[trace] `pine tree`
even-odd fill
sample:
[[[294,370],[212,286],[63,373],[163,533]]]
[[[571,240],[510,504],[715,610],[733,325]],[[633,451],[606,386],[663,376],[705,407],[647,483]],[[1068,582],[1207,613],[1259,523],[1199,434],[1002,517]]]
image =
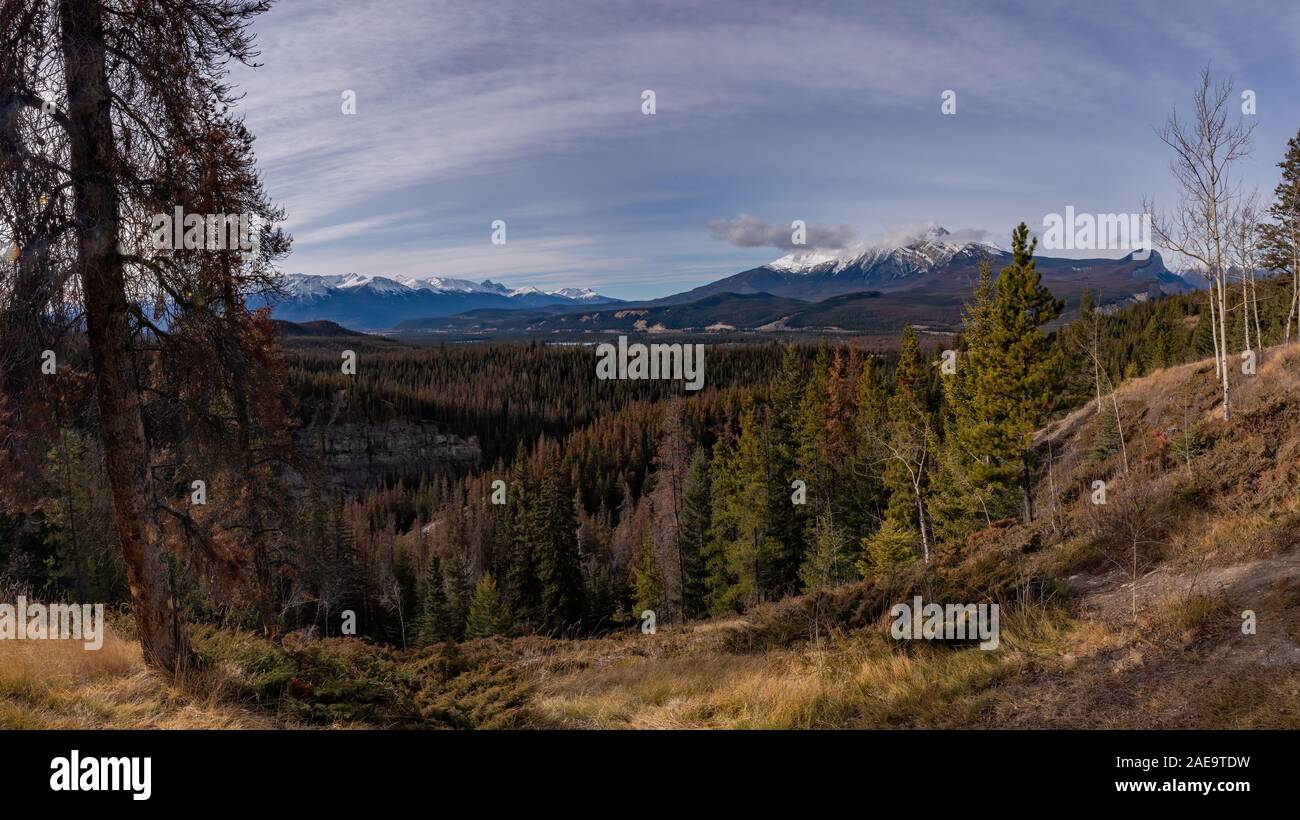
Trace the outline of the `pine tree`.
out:
[[[997,280],[986,347],[978,363],[972,410],[979,420],[973,437],[980,455],[987,459],[988,468],[980,480],[985,486],[1002,487],[1013,484],[1019,472],[1024,520],[1032,520],[1032,436],[1045,418],[1061,368],[1061,351],[1052,346],[1040,328],[1060,316],[1063,305],[1042,284],[1032,256],[1038,240],[1029,241],[1028,227],[1022,222],[1012,233],[1012,263],[1003,270]]]
[[[873,360],[867,360],[859,370],[855,401],[856,413],[852,435],[853,444],[847,472],[846,485],[848,498],[842,523],[854,534],[855,544],[878,528],[883,520],[885,507],[888,497],[883,483],[882,470],[888,459],[888,451],[883,445],[881,432],[888,427],[888,394],[883,376]]]
[[[1291,291],[1285,322],[1284,341],[1290,341],[1293,320],[1300,320],[1300,134],[1289,140],[1286,153],[1279,166],[1282,170],[1282,180],[1275,189],[1275,200],[1268,210],[1273,222],[1260,225],[1261,252],[1264,265],[1270,270],[1289,271],[1291,275]]]
[[[879,436],[881,446],[888,455],[882,480],[888,495],[884,526],[864,541],[863,550],[869,555],[882,552],[882,539],[891,538],[888,554],[898,553],[904,540],[909,546],[899,560],[911,560],[918,556],[929,559],[929,514],[927,508],[929,476],[935,443],[924,395],[924,382],[916,330],[909,325],[905,328],[892,392],[888,400],[888,427]],[[878,571],[884,567],[873,566]]]
[[[766,415],[766,444],[768,471],[773,481],[788,489],[794,480],[804,480],[809,494],[816,500],[816,493],[825,491],[827,482],[815,475],[821,465],[810,465],[808,459],[820,444],[807,449],[802,426],[806,417],[820,417],[817,412],[809,412],[804,403],[810,399],[805,375],[806,365],[805,357],[796,345],[788,344],[784,350],[780,369],[774,382],[769,410]],[[807,505],[791,505],[787,497],[774,496],[770,520],[773,536],[782,546],[781,553],[793,562],[802,551],[802,545],[809,518]],[[825,362],[823,345],[819,350],[819,361]],[[783,570],[789,572],[788,564]]]
[[[530,539],[537,563],[537,575],[540,586],[540,607],[539,620],[541,628],[550,634],[563,634],[580,626],[585,609],[584,586],[577,545],[577,522],[572,493],[559,454],[555,453],[548,458],[537,500],[530,522]]]
[[[837,585],[851,579],[853,572],[853,567],[848,555],[848,539],[845,533],[835,525],[829,512],[823,512],[816,520],[811,548],[800,570],[800,577],[806,591]]]
[[[777,536],[772,524],[774,508],[787,498],[770,472],[768,431],[759,419],[756,405],[751,399],[742,410],[740,429],[736,452],[737,492],[731,503],[735,505],[734,517],[737,523],[736,539],[729,545],[728,554],[732,570],[739,582],[736,596],[746,605],[765,599],[769,592],[779,596],[791,590],[797,576],[798,556],[791,554]]]
[[[507,502],[501,527],[501,535],[497,542],[500,556],[497,572],[505,572],[505,597],[508,606],[518,621],[527,628],[538,621],[541,601],[534,543],[531,535],[533,511],[537,503],[527,452],[520,441],[511,468],[511,476],[507,486]]]
[[[653,460],[654,471],[648,493],[653,506],[654,523],[652,531],[657,554],[663,556],[664,566],[663,580],[666,593],[659,616],[662,621],[684,621],[686,574],[681,539],[681,519],[686,476],[691,451],[683,416],[685,409],[682,400],[673,400],[664,410]]]
[[[335,497],[329,507],[324,543],[315,556],[315,580],[318,615],[323,619],[325,635],[332,635],[334,616],[345,609],[361,609],[360,602],[364,598],[365,584],[358,556],[356,535],[344,498],[340,495]]]
[[[743,603],[738,593],[739,579],[730,560],[730,546],[738,536],[739,526],[737,505],[733,502],[738,492],[737,459],[733,432],[725,428],[714,446],[710,467],[710,523],[705,555],[707,599],[709,611],[715,615],[739,610]]]
[[[683,496],[680,539],[684,577],[684,605],[687,618],[697,618],[707,613],[705,559],[711,514],[710,503],[710,466],[706,451],[701,447],[694,451],[688,468]]]
[[[415,625],[415,635],[418,645],[430,645],[436,643],[453,641],[455,637],[455,623],[448,607],[440,558],[434,554],[429,560],[420,581],[420,603]]]
[[[445,566],[447,612],[452,626],[454,636],[458,639],[464,637],[472,593],[467,565],[459,550],[456,550]]]
[[[827,455],[827,413],[830,388],[830,356],[828,347],[823,340],[817,351],[799,408],[797,423],[797,438],[795,478],[806,482],[809,513],[814,515],[827,507],[831,492]]]
[[[508,608],[500,594],[493,576],[486,573],[475,587],[469,608],[466,632],[467,638],[474,639],[498,635],[509,635],[512,621]]]
[[[936,535],[942,541],[957,541],[982,524],[988,524],[994,516],[1003,517],[995,493],[991,494],[986,470],[990,460],[980,439],[980,420],[976,404],[977,377],[989,359],[991,332],[995,299],[995,288],[989,263],[987,259],[981,261],[972,301],[964,307],[963,328],[954,372],[943,376],[944,442],[937,452],[936,471],[941,478],[931,508],[934,514]]]
[[[659,611],[663,600],[664,583],[655,555],[653,544],[648,537],[641,547],[639,558],[633,567],[632,586],[634,591],[633,614],[637,618],[645,610]]]

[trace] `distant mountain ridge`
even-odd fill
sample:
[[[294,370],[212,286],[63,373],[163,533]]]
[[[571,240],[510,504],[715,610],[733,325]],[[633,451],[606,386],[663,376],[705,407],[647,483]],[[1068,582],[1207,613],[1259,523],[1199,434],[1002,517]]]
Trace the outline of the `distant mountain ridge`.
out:
[[[450,315],[483,308],[530,309],[548,307],[583,307],[615,303],[619,300],[603,296],[588,288],[564,288],[548,291],[532,286],[513,288],[489,279],[481,282],[434,276],[425,277],[364,275],[355,273],[338,275],[312,275],[299,273],[286,275],[281,283],[285,295],[271,303],[274,318],[300,323],[323,320],[362,330],[385,330],[407,320]]]
[[[724,331],[743,328],[780,330],[822,327],[845,331],[893,331],[905,323],[952,328],[959,322],[962,304],[969,299],[981,262],[988,260],[995,275],[1011,261],[1011,253],[987,241],[960,241],[937,225],[898,243],[865,248],[837,256],[813,250],[794,252],[774,261],[671,296],[639,302],[622,302],[586,289],[565,288],[547,292],[535,287],[512,288],[489,280],[478,282],[440,277],[322,276],[291,275],[285,279],[287,298],[274,306],[274,317],[297,322],[328,320],[356,329],[490,333],[598,332],[603,329],[686,328]],[[1099,305],[1118,305],[1196,290],[1194,282],[1166,268],[1158,252],[1143,260],[1135,257],[1076,259],[1034,256],[1044,284],[1070,308],[1087,289]],[[694,310],[659,310],[694,305]],[[631,310],[651,311],[634,317]],[[752,301],[731,297],[763,297]]]
[[[989,242],[951,242],[951,233],[941,227],[933,227],[899,244],[873,247],[840,256],[814,251],[795,252],[772,262],[669,297],[653,300],[651,304],[676,304],[689,302],[718,293],[760,293],[811,301],[867,291],[890,293],[914,290],[930,292],[969,292],[982,260],[988,259],[995,274],[1010,262],[1012,254]],[[1152,252],[1148,259],[1135,259],[1133,254],[1117,259],[1068,259],[1036,255],[1037,267],[1046,285],[1059,295],[1089,287],[1109,302],[1187,292],[1196,289],[1185,278],[1167,269],[1158,253]]]

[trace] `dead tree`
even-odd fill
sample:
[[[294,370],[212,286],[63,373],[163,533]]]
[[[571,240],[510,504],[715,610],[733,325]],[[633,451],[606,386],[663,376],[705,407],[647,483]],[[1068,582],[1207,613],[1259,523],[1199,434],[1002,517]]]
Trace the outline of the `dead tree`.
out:
[[[275,340],[269,324],[244,308],[245,293],[275,288],[273,261],[287,250],[287,238],[272,227],[281,214],[266,200],[252,162],[251,137],[230,110],[237,97],[223,78],[230,60],[252,65],[256,52],[246,26],[270,3],[238,0],[0,0],[0,161],[25,188],[0,186],[0,243],[16,248],[11,264],[0,268],[4,348],[30,349],[32,326],[13,319],[20,310],[42,317],[70,316],[65,332],[85,335],[96,414],[116,527],[128,574],[133,610],[147,661],[174,672],[188,656],[183,619],[175,597],[169,544],[188,543],[232,571],[244,562],[232,536],[178,502],[196,453],[207,455],[212,470],[229,459],[251,471],[270,462],[272,448],[259,446],[259,428],[282,441],[273,390],[261,408],[247,401],[261,387],[274,384]],[[164,252],[148,242],[151,217],[180,209],[189,214],[240,213],[255,215],[260,228],[252,248],[216,249],[209,243]],[[0,423],[9,442],[36,430],[32,391],[21,389],[21,379],[7,379]],[[255,497],[246,499],[236,525],[254,535],[267,526],[257,518]],[[5,363],[8,373],[39,363],[20,360]]]

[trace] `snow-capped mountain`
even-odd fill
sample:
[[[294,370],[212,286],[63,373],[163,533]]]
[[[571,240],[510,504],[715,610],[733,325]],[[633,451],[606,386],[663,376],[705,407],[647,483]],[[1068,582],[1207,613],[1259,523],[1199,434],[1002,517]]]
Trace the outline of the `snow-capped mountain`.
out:
[[[858,249],[842,256],[818,251],[798,251],[771,262],[765,266],[781,272],[801,274],[818,273],[833,275],[860,270],[890,271],[897,279],[934,269],[958,259],[972,259],[977,261],[983,254],[1001,252],[1000,248],[990,242],[957,242],[951,240],[952,234],[942,227],[933,226],[898,245],[873,245]]]
[[[988,260],[995,274],[1009,263],[1011,253],[988,241],[955,241],[953,233],[935,225],[900,242],[859,248],[840,255],[810,250],[791,253],[769,263],[656,302],[663,304],[681,304],[719,293],[751,294],[762,293],[812,302],[852,293],[917,291],[917,295],[939,293],[969,293],[982,260]],[[1193,284],[1166,269],[1158,252],[1143,261],[1130,256],[1114,259],[1065,259],[1035,255],[1044,283],[1060,296],[1086,288],[1116,299],[1190,291]]]
[[[385,330],[409,319],[452,315],[469,310],[488,308],[512,309],[553,307],[557,309],[612,303],[618,300],[603,296],[588,288],[562,288],[548,291],[534,286],[515,288],[489,280],[479,282],[438,276],[416,277],[401,275],[390,277],[352,273],[339,275],[313,275],[287,274],[282,281],[284,296],[272,303],[272,313],[277,318],[296,322],[330,320],[351,328],[365,330]]]

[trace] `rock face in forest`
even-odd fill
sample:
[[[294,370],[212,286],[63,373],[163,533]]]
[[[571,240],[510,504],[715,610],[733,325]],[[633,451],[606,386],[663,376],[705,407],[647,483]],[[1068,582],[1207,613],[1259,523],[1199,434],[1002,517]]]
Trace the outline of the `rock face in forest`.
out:
[[[481,459],[481,451],[476,437],[466,438],[438,431],[437,424],[392,421],[379,423],[349,422],[313,425],[301,428],[295,434],[295,450],[304,471],[325,473],[321,477],[333,486],[354,492],[374,484],[383,478],[402,478],[416,483],[423,474],[431,479],[442,475],[459,476],[478,466]]]

